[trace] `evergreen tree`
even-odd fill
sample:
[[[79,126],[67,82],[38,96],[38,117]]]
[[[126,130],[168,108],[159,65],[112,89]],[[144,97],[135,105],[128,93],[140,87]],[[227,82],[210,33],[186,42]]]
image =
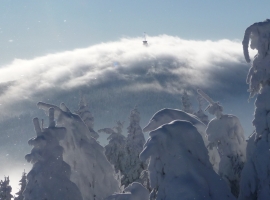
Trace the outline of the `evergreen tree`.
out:
[[[19,192],[16,193],[16,195],[19,195],[13,199],[16,200],[22,200],[24,199],[23,192],[25,190],[26,184],[26,174],[27,173],[23,172],[21,180],[19,181],[20,183],[19,182],[20,188]]]
[[[188,113],[192,113],[191,114],[194,112],[192,108],[192,105],[190,101],[188,93],[186,91],[185,89],[181,99],[182,101],[182,110]]]
[[[70,181],[71,169],[67,163],[63,161],[63,147],[59,146],[59,141],[65,137],[66,133],[66,129],[62,127],[56,127],[54,119],[54,108],[49,108],[49,127],[44,129],[40,127],[38,117],[33,120],[37,136],[29,140],[28,144],[33,146],[31,153],[26,155],[25,157],[27,161],[33,164],[31,171],[27,175],[27,184],[23,194],[25,200],[34,200],[38,199],[57,200],[63,199],[68,200],[82,200],[81,194],[78,188],[74,183]]]
[[[82,93],[79,104],[79,108],[76,112],[81,118],[88,128],[90,132],[90,136],[96,139],[99,137],[98,133],[94,131],[94,118],[90,111],[89,112],[89,107],[88,103],[87,103],[84,95]]]
[[[145,144],[145,140],[144,135],[140,126],[140,114],[136,107],[131,111],[129,119],[130,123],[128,127],[127,128],[128,132],[126,146],[126,161],[124,177],[123,176],[122,183],[123,185],[127,186],[133,182],[139,181],[140,183],[140,175],[143,170],[146,169],[146,164],[139,159],[139,155],[143,149],[143,145]]]
[[[115,171],[118,175],[119,171],[121,175],[119,176],[123,175],[124,171],[125,155],[125,151],[126,139],[124,135],[122,135],[122,131],[124,122],[117,121],[117,126],[113,128],[106,128],[98,130],[99,133],[103,133],[101,132],[111,135],[106,139],[110,141],[109,142],[105,147],[105,154],[108,160],[114,167]]]
[[[9,184],[10,180],[9,181],[9,177],[5,177],[5,179],[3,182],[1,179],[0,184],[0,200],[12,200],[10,199],[14,197],[11,194],[12,188]]]

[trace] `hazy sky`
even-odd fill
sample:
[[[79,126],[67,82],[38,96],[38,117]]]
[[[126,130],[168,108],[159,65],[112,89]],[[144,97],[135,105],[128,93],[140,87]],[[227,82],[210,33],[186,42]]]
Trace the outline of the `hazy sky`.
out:
[[[255,22],[265,20],[269,14],[270,1],[265,1],[261,4],[254,1],[236,1],[232,0],[220,1],[214,1],[210,0],[200,1],[175,0],[167,1],[146,1],[140,0],[134,1],[118,0],[114,1],[78,0],[42,0],[38,1],[32,0],[5,0],[1,1],[0,12],[0,56],[0,64],[6,64],[15,58],[30,58],[60,51],[84,47],[102,42],[113,41],[123,37],[133,37],[142,36],[144,32],[153,36],[163,34],[178,36],[185,39],[205,40],[206,39],[214,40],[221,39],[242,39],[244,29],[249,25]]]
[[[79,91],[85,92],[90,103],[90,108],[96,120],[96,128],[112,127],[117,120],[126,121],[125,128],[128,124],[129,111],[137,104],[142,116],[142,126],[146,125],[148,119],[158,110],[165,107],[181,108],[180,98],[183,90],[187,89],[192,98],[195,110],[197,108],[195,92],[197,88],[201,88],[216,101],[220,101],[224,107],[224,112],[237,115],[240,119],[248,136],[253,130],[251,123],[254,105],[247,102],[248,96],[245,79],[249,66],[244,60],[241,43],[245,29],[254,22],[262,21],[269,17],[270,2],[265,1],[259,4],[254,1],[190,1],[173,0],[169,1],[129,1],[119,0],[115,1],[61,0],[40,1],[28,0],[3,0],[0,7],[0,160],[2,164],[0,171],[0,179],[9,174],[15,191],[23,168],[27,170],[32,166],[24,162],[24,155],[31,150],[27,143],[28,139],[34,136],[33,126],[31,121],[34,116],[47,119],[43,112],[37,109],[36,102],[42,101],[59,105],[63,100],[74,112],[77,108]],[[149,47],[145,48],[142,44],[144,31],[148,34]]]

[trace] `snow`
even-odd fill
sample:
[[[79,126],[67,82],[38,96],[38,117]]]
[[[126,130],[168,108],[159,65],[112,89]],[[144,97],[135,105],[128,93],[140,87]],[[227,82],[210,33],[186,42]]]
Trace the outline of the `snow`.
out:
[[[196,116],[189,113],[187,113],[181,110],[165,108],[155,113],[152,117],[149,122],[143,130],[145,132],[152,131],[163,125],[171,122],[175,120],[183,120],[191,122],[197,129],[198,131],[201,135],[203,139],[205,146],[208,147],[209,143],[206,132],[205,133],[206,128],[205,124],[202,123]],[[210,161],[215,171],[217,172],[219,167],[220,157],[216,148],[215,147],[213,148],[208,148],[209,156]]]
[[[27,175],[27,184],[25,189],[23,193],[24,199],[29,200],[44,199],[57,200],[61,199],[70,200],[82,200],[81,194],[78,188],[74,183],[70,181],[71,169],[67,163],[63,161],[63,148],[59,145],[59,141],[65,137],[66,133],[66,129],[62,127],[56,127],[53,119],[54,109],[50,107],[49,114],[49,127],[44,129],[40,126],[38,118],[35,118],[33,121],[37,137],[30,139],[28,143],[33,147],[30,154],[27,154],[25,157],[27,161],[33,164],[31,171]]]
[[[116,194],[114,194],[106,198],[105,200],[148,200],[149,198],[149,193],[147,189],[141,184],[137,182],[133,182],[124,189],[124,193]]]
[[[195,127],[190,122],[184,121],[174,121],[164,125],[150,132],[150,137],[145,144],[144,149],[140,155],[140,158],[145,161],[150,158],[150,161],[148,167],[150,179],[150,185],[153,189],[150,195],[152,199],[155,195],[157,200],[199,199],[221,199],[235,199],[224,182],[214,171],[209,161],[208,153],[203,140],[200,134]]]
[[[119,191],[118,183],[114,176],[114,172],[113,168],[109,162],[104,154],[104,149],[93,137],[88,137],[89,133],[89,129],[78,115],[71,113],[64,103],[61,103],[60,107],[40,102],[39,101],[38,107],[42,109],[46,112],[51,108],[55,108],[54,116],[57,122],[57,126],[61,126],[65,127],[67,132],[65,137],[60,144],[64,148],[63,160],[69,164],[71,168],[71,180],[77,185],[81,192],[84,200],[98,200],[102,199],[115,192]]]

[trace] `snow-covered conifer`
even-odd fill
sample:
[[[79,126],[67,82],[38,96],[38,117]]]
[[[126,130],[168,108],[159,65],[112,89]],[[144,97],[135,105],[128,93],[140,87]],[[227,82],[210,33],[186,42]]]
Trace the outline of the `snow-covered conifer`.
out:
[[[218,174],[226,181],[235,197],[238,197],[239,191],[239,184],[242,170],[244,166],[246,159],[246,143],[244,135],[244,131],[241,125],[240,121],[235,115],[222,114],[223,108],[218,102],[214,102],[210,97],[200,90],[197,92],[210,103],[207,109],[210,114],[215,115],[215,118],[210,121],[207,127],[206,132],[208,136],[209,144],[210,147],[217,147],[220,157],[219,169]]]
[[[269,115],[270,107],[270,54],[269,55],[270,47],[270,21],[269,19],[263,22],[255,23],[246,29],[243,44],[244,55],[247,62],[250,62],[248,50],[249,41],[251,38],[250,48],[258,50],[250,69],[247,78],[247,82],[249,85],[250,98],[257,94],[258,94],[255,104],[255,113],[253,123],[255,127],[255,132],[248,138],[247,153],[247,161],[242,172],[242,176],[240,184],[240,191],[239,200],[261,200],[270,199],[270,153],[269,149],[270,143],[270,113]]]
[[[9,184],[10,180],[9,181],[9,177],[5,177],[5,179],[3,182],[1,179],[0,184],[0,200],[11,200],[12,197],[13,199],[13,195],[11,195],[12,188]]]
[[[31,153],[26,155],[25,157],[27,161],[33,164],[31,171],[27,175],[27,184],[23,194],[25,200],[35,200],[40,199],[57,200],[61,199],[70,200],[82,200],[81,194],[78,188],[74,183],[70,181],[70,177],[71,171],[70,167],[67,163],[63,161],[63,148],[59,145],[59,141],[63,139],[66,133],[66,129],[62,127],[55,127],[54,114],[54,109],[50,107],[49,112],[49,127],[44,129],[40,126],[38,118],[34,118],[33,122],[37,136],[29,140],[28,144],[33,146]]]
[[[150,178],[150,185],[153,189],[150,195],[150,199],[167,200],[192,199],[219,200],[234,200],[235,198],[230,192],[224,180],[221,179],[214,171],[209,161],[208,153],[201,136],[195,127],[190,122],[184,121],[174,121],[160,127],[155,130],[150,132],[149,137],[140,156],[143,161],[149,159],[148,169]]]
[[[118,174],[120,171],[120,176],[123,175],[124,171],[125,155],[125,151],[126,139],[124,135],[122,135],[122,131],[124,122],[118,121],[117,122],[117,126],[113,128],[104,128],[97,131],[100,133],[105,133],[111,135],[106,139],[110,141],[109,142],[105,147],[105,154],[108,160],[114,167],[115,171]]]
[[[205,131],[206,129],[206,125],[201,122],[195,115],[188,113],[185,112],[181,110],[165,108],[155,113],[152,117],[149,122],[143,130],[145,132],[153,131],[154,130],[161,126],[171,122],[175,120],[183,120],[191,122],[197,129],[198,131],[201,135],[203,139],[205,146],[207,147],[210,161],[216,173],[217,172],[218,172],[219,163],[220,161],[220,157],[216,147],[212,148],[209,148],[209,142],[207,138],[207,135]]]
[[[89,106],[86,100],[84,95],[82,94],[80,98],[79,107],[79,108],[76,112],[81,118],[88,128],[90,132],[90,136],[96,139],[99,137],[98,133],[94,131],[94,118],[90,111],[89,110]]]
[[[103,199],[108,196],[115,192],[119,192],[118,181],[115,179],[113,167],[111,165],[104,154],[104,148],[92,137],[88,137],[89,133],[88,128],[79,116],[73,113],[66,107],[64,103],[61,103],[60,107],[40,102],[39,101],[38,107],[46,111],[46,114],[51,107],[55,109],[54,115],[57,122],[57,126],[64,126],[67,132],[65,138],[59,143],[64,149],[63,159],[70,165],[71,169],[71,179],[78,187],[82,194],[84,200],[98,200]]]
[[[136,107],[131,111],[129,119],[130,121],[128,128],[127,126],[128,133],[126,143],[126,154],[125,163],[126,161],[125,169],[124,178],[123,176],[122,183],[123,185],[127,186],[133,182],[140,181],[140,175],[143,170],[146,169],[146,164],[139,159],[139,155],[143,149],[143,145],[145,144],[145,140],[144,135],[140,126],[140,114],[137,108]]]
[[[197,101],[198,99],[199,109],[197,112],[194,112],[194,116],[195,114],[206,126],[209,122],[208,115],[206,115],[202,108],[203,104],[203,99],[200,94],[199,96],[198,94]]]
[[[26,174],[27,173],[23,172],[22,177],[19,182],[20,188],[20,189],[16,194],[17,196],[13,199],[16,200],[22,200],[24,199],[23,192],[25,190],[26,184]]]
[[[124,189],[123,193],[115,194],[111,195],[104,200],[148,200],[149,198],[149,193],[147,189],[140,183],[136,182],[133,182]]]
[[[191,114],[194,112],[192,108],[192,106],[188,93],[187,94],[186,90],[184,90],[181,100],[182,100],[182,110],[188,113],[192,113]]]

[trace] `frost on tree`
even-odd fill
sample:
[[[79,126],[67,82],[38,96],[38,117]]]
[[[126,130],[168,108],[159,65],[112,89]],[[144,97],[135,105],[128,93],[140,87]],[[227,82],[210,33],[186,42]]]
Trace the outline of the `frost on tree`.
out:
[[[208,115],[206,115],[202,108],[203,104],[203,99],[200,94],[199,96],[198,94],[197,101],[198,99],[199,109],[197,112],[194,112],[194,116],[195,114],[206,126],[209,122]]]
[[[11,200],[12,197],[13,199],[13,195],[11,195],[12,188],[9,184],[10,180],[9,181],[9,177],[5,177],[5,179],[3,182],[1,179],[0,184],[0,200]]]
[[[207,127],[206,132],[208,136],[209,144],[210,147],[217,147],[220,157],[219,169],[218,174],[226,181],[230,188],[232,193],[237,197],[239,193],[239,183],[241,175],[242,170],[246,159],[246,143],[244,135],[244,131],[240,123],[239,119],[235,116],[222,113],[223,108],[218,102],[214,102],[211,98],[202,91],[198,89],[198,93],[210,103],[207,109],[210,114],[215,115],[215,118],[210,121]]]
[[[37,106],[47,112],[51,107],[55,109],[54,115],[57,122],[57,126],[61,126],[65,127],[67,132],[65,138],[59,143],[64,149],[63,159],[70,165],[71,169],[71,179],[78,187],[82,194],[84,200],[100,200],[115,192],[119,191],[118,183],[114,176],[114,171],[111,165],[106,158],[104,154],[104,149],[93,137],[88,137],[89,131],[86,125],[78,115],[71,113],[64,103],[61,103],[60,107],[40,102],[39,102]]]
[[[23,172],[22,177],[19,182],[20,188],[20,190],[15,194],[18,196],[13,199],[15,200],[22,200],[24,199],[23,192],[25,190],[26,184],[26,174],[27,173]]]
[[[27,161],[33,164],[31,171],[27,175],[27,184],[23,194],[25,200],[35,200],[39,199],[56,200],[62,199],[69,200],[82,200],[81,194],[78,188],[74,183],[70,181],[71,170],[69,165],[63,161],[63,148],[59,145],[59,141],[63,139],[66,133],[66,129],[62,127],[55,127],[54,114],[54,109],[50,107],[49,114],[49,127],[44,129],[40,126],[38,118],[34,118],[33,122],[37,136],[29,140],[28,143],[29,145],[33,146],[31,153],[26,155],[25,157]]]
[[[107,200],[149,200],[149,193],[147,189],[140,183],[136,182],[133,182],[124,189],[123,193],[115,194],[112,195],[104,199]]]
[[[76,112],[81,118],[88,128],[90,132],[90,136],[96,139],[99,137],[98,133],[94,131],[94,118],[89,110],[89,106],[88,103],[87,103],[84,95],[81,95],[80,101],[79,104],[79,108]]]
[[[249,85],[250,96],[258,95],[255,104],[255,114],[253,124],[255,127],[255,132],[248,138],[247,155],[247,161],[243,170],[240,186],[240,192],[239,199],[243,200],[247,199],[252,200],[261,200],[270,199],[270,150],[270,113],[270,87],[269,83],[270,79],[270,57],[269,53],[270,39],[270,20],[266,20],[266,21],[253,24],[246,29],[243,42],[244,55],[247,62],[251,62],[248,51],[249,40],[251,39],[250,47],[257,50],[258,52],[253,61],[247,77],[247,82]]]
[[[109,134],[109,137],[106,139],[110,141],[109,142],[105,147],[105,154],[108,160],[114,167],[116,173],[121,176],[122,175],[124,174],[125,156],[125,151],[126,139],[124,135],[122,135],[122,131],[124,122],[118,121],[117,122],[117,126],[113,128],[104,128],[97,131],[100,133],[104,133]],[[121,177],[118,177],[118,179],[121,179]],[[119,173],[120,171],[120,175]]]
[[[129,119],[130,121],[128,128],[127,126],[128,133],[126,143],[126,156],[125,163],[126,161],[125,170],[125,175],[122,181],[122,184],[126,186],[133,182],[139,182],[141,173],[145,168],[146,170],[146,164],[139,159],[139,155],[143,149],[143,145],[145,144],[145,140],[144,135],[140,126],[140,114],[136,107],[131,111]]]
[[[164,108],[153,115],[149,122],[143,130],[145,132],[153,131],[154,130],[161,126],[171,122],[175,120],[184,120],[190,122],[196,127],[198,131],[201,135],[203,139],[204,143],[208,150],[209,158],[210,161],[215,171],[218,172],[219,163],[220,161],[220,157],[216,148],[209,148],[208,146],[209,144],[205,130],[206,130],[206,126],[194,115],[185,112],[181,110]]]
[[[219,177],[214,171],[209,161],[208,153],[201,136],[196,127],[187,121],[176,121],[166,124],[150,132],[149,137],[140,156],[141,159],[145,161],[150,158],[148,168],[150,179],[150,185],[153,190],[150,195],[150,199],[163,200],[196,199],[215,200],[236,199],[230,192],[224,180]]]
[[[182,100],[182,107],[183,111],[187,112],[188,113],[192,113],[194,112],[192,108],[192,105],[190,101],[188,93],[187,94],[186,90],[184,90],[181,100]]]

